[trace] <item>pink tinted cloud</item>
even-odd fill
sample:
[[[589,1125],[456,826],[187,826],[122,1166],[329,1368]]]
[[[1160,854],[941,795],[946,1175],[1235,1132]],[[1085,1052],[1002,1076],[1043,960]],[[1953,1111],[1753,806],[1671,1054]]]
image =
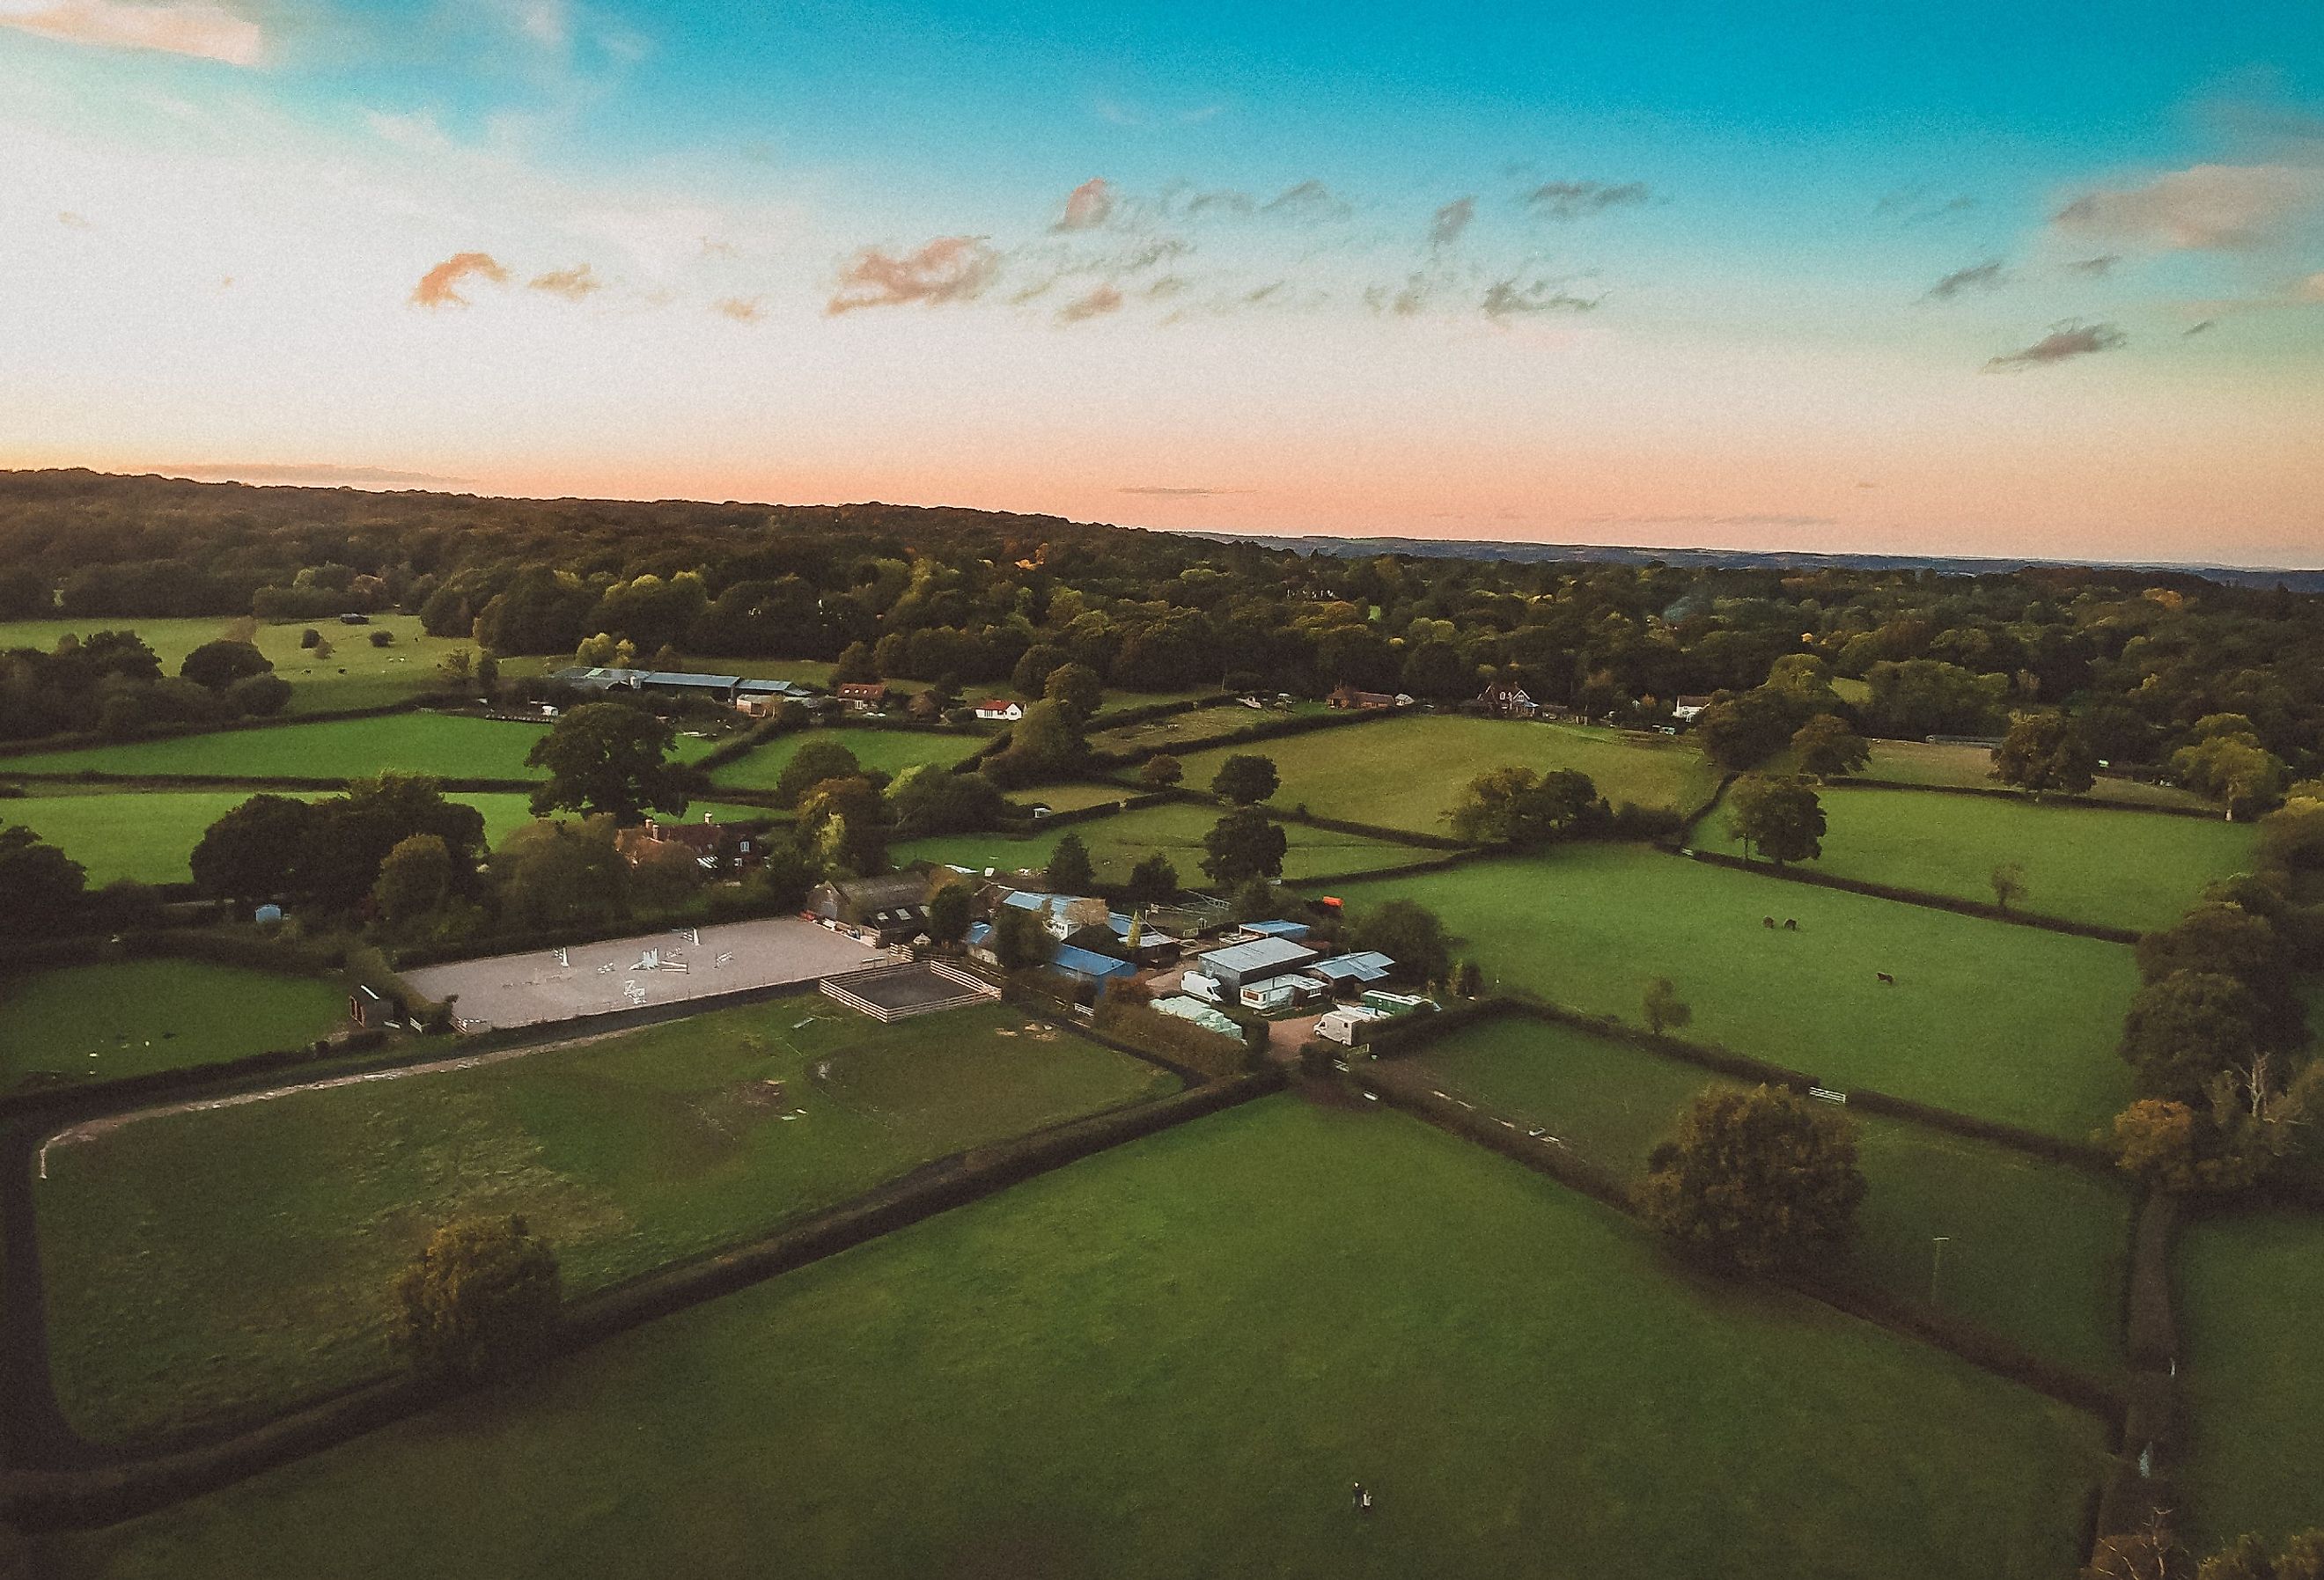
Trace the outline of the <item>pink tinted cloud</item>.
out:
[[[127,4],[121,0],[0,0],[0,24],[62,42],[105,48],[144,50],[184,55],[253,69],[263,63],[264,38],[260,26],[208,0],[183,0],[164,4]]]
[[[2054,226],[2066,235],[2153,250],[2239,250],[2262,245],[2279,236],[2290,220],[2324,198],[2324,183],[2314,171],[2286,165],[2204,165],[2166,173],[2139,187],[2091,192],[2065,206],[2053,217]]]
[[[877,247],[865,247],[841,270],[838,289],[826,304],[826,315],[835,316],[866,308],[918,303],[930,306],[973,300],[995,281],[1000,270],[1000,257],[980,236],[939,237],[908,254],[892,254]]]
[[[565,297],[568,300],[579,300],[604,288],[604,282],[595,277],[589,263],[582,263],[569,268],[545,272],[529,281],[528,289]]]
[[[1101,177],[1093,177],[1073,190],[1067,197],[1061,217],[1052,229],[1061,233],[1084,231],[1101,227],[1112,214],[1116,205],[1116,199],[1110,183]]]
[[[489,254],[480,252],[463,252],[456,254],[429,270],[415,287],[410,298],[411,303],[431,309],[469,305],[456,289],[465,280],[474,275],[493,282],[505,282],[508,271]]]
[[[727,297],[714,303],[712,310],[739,323],[754,323],[764,315],[760,300],[755,298]]]
[[[1058,311],[1056,318],[1059,324],[1072,324],[1119,311],[1125,301],[1119,290],[1110,284],[1101,284],[1089,292],[1066,305]]]

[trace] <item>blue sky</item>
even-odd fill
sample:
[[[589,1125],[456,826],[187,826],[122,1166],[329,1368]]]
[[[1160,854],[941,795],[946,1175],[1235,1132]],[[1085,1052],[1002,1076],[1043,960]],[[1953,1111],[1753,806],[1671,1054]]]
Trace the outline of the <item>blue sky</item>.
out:
[[[2324,8],[2312,4],[1574,8],[601,4],[594,0],[0,0],[0,137],[23,152],[0,220],[25,242],[0,268],[24,374],[0,396],[0,462],[407,472],[514,491],[945,501],[1190,527],[2014,550],[2313,561],[2324,544],[2316,410],[2324,393]]]

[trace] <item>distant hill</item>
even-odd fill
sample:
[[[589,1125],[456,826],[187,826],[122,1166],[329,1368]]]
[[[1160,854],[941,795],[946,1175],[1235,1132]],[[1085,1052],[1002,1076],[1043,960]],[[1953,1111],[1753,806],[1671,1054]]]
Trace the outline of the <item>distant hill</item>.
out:
[[[1640,566],[1657,561],[1675,567],[1700,568],[1773,568],[1807,569],[1930,570],[1960,576],[2006,574],[2035,567],[2145,571],[2197,576],[2218,583],[2266,589],[2280,585],[2297,593],[2324,592],[2324,569],[2261,568],[2144,561],[2089,562],[2050,559],[2015,559],[1625,546],[1389,537],[1364,538],[1248,534],[1191,531],[1183,535],[1222,542],[1248,542],[1272,549],[1336,558],[1361,558],[1385,554],[1448,559],[1497,559],[1522,563],[1575,561]]]

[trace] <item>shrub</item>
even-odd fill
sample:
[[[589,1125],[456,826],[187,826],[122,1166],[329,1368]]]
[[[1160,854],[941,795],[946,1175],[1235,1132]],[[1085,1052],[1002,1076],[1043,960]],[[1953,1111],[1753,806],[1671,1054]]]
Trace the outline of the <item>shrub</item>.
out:
[[[1852,1123],[1843,1113],[1786,1090],[1763,1086],[1746,1093],[1714,1087],[1703,1093],[1683,1113],[1672,1139],[1655,1150],[1636,1193],[1639,1214],[1686,1249],[1717,1264],[1753,1271],[1792,1267],[1846,1242],[1867,1187],[1858,1167]]]

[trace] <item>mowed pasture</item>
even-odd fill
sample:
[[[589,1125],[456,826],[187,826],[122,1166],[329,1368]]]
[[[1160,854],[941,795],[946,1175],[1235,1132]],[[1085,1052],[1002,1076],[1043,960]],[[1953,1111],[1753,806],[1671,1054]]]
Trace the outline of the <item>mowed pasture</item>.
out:
[[[1057,843],[1070,831],[1084,842],[1101,881],[1120,882],[1136,863],[1157,853],[1171,860],[1184,886],[1202,885],[1203,841],[1226,808],[1180,801],[1055,827],[1038,824],[1025,836],[990,833],[933,836],[899,844],[891,855],[899,864],[922,859],[973,869],[1038,869],[1046,865]],[[1441,856],[1441,851],[1287,823],[1285,875],[1289,881],[1404,865]]]
[[[933,730],[849,727],[842,725],[813,727],[787,733],[712,772],[712,785],[764,791],[772,790],[792,758],[808,744],[835,744],[849,749],[862,768],[899,775],[909,768],[929,762],[948,769],[970,757],[985,743],[981,735]]]
[[[1879,739],[1869,742],[1870,758],[1860,777],[1916,786],[2006,789],[1991,776],[1991,750],[1982,745]],[[2125,779],[2099,777],[2087,799],[2128,806],[2210,807],[2202,798],[2174,787],[2144,783]]]
[[[424,632],[416,614],[378,614],[364,626],[343,626],[336,617],[258,624],[250,640],[293,688],[286,711],[294,714],[381,707],[447,685],[439,666],[456,650],[478,651],[467,639],[432,637]],[[85,636],[100,630],[132,630],[153,650],[166,675],[176,676],[186,654],[203,643],[240,634],[247,624],[222,617],[152,619],[124,615],[0,622],[0,649],[27,647],[51,651],[65,634]],[[330,657],[319,659],[299,644],[302,632],[311,626],[334,648]],[[533,672],[542,661],[532,658],[503,661],[504,676]],[[394,640],[384,648],[373,645],[373,632],[387,632]]]
[[[1862,1086],[2080,1141],[2111,1119],[2132,1096],[2130,1071],[2115,1052],[2123,1014],[2138,983],[2130,947],[1764,877],[1633,846],[1590,843],[1565,845],[1544,856],[1473,862],[1452,870],[1347,885],[1342,892],[1352,912],[1397,896],[1434,909],[1496,984],[1639,1025],[1643,993],[1655,978],[1669,977],[1695,1012],[1688,1036],[1803,1072],[1838,1088]],[[1762,925],[1768,917],[1799,921],[1796,932]]]
[[[2121,1291],[2133,1206],[2129,1191],[2115,1180],[1895,1119],[1853,1115],[1868,1194],[1849,1254],[1833,1269],[1905,1299],[1938,1308],[1978,1323],[2028,1351],[2105,1376],[2120,1368]],[[1502,1115],[1541,1126],[1571,1151],[1633,1180],[1643,1174],[1648,1151],[1669,1135],[1680,1113],[1702,1091],[1746,1085],[1695,1066],[1557,1022],[1512,1014],[1454,1031],[1416,1050],[1411,1060],[1445,1091]],[[1946,1236],[1941,1269],[1934,1241]]]
[[[1692,810],[1709,799],[1720,776],[1683,738],[1626,734],[1587,726],[1444,716],[1406,716],[1194,753],[1182,758],[1187,785],[1206,788],[1225,757],[1240,752],[1266,756],[1276,762],[1282,782],[1274,804],[1333,818],[1439,835],[1448,832],[1445,819],[1465,787],[1479,775],[1507,766],[1577,770],[1587,774],[1608,801]]]
[[[0,801],[0,827],[22,824],[83,864],[93,886],[124,878],[156,884],[190,881],[189,855],[209,826],[257,791],[253,790],[193,790],[81,789],[53,794],[42,792]],[[475,808],[484,814],[487,842],[493,845],[531,818],[528,795],[513,791],[458,793],[447,798]],[[734,823],[776,816],[766,808],[733,803],[695,802],[683,820],[699,822],[706,812],[721,822]]]
[[[1944,1355],[1782,1292],[1692,1277],[1619,1215],[1475,1147],[1389,1112],[1347,1113],[1276,1096],[1129,1145],[596,1346],[521,1388],[493,1391],[133,1522],[43,1538],[39,1556],[60,1580],[408,1575],[762,1574],[774,1553],[787,1572],[822,1576],[1379,1576],[1501,1575],[2040,1580],[2071,1572],[2105,1438],[2102,1424]],[[1354,1481],[1375,1494],[1369,1518],[1351,1511]]]
[[[345,1015],[345,991],[337,982],[178,958],[152,957],[0,974],[0,1090],[39,1072],[87,1079],[115,1079],[307,1046],[334,1030]]]
[[[468,780],[526,781],[542,776],[523,761],[546,725],[455,715],[405,713],[368,717],[263,726],[90,746],[0,759],[0,772],[65,774],[86,772],[161,778],[174,776],[343,781],[392,772]],[[680,756],[699,755],[708,743],[683,742]]]
[[[2025,912],[2144,931],[2170,926],[2209,883],[2249,869],[2257,844],[2255,826],[2114,808],[1834,786],[1820,790],[1828,823],[1821,856],[1804,870],[1989,903],[1995,901],[1991,874],[2005,863],[2023,867],[2026,892],[2012,907]],[[1727,829],[1723,808],[1697,827],[1696,843],[1739,855],[1743,848]]]
[[[460,1215],[520,1213],[558,1248],[568,1293],[582,1293],[761,1234],[938,1156],[1179,1087],[1176,1076],[997,1005],[968,1008],[882,1025],[815,994],[736,1009],[478,1066],[293,1092],[232,1107],[163,1113],[51,1146],[37,1198],[54,1377],[68,1418],[93,1438],[117,1439],[281,1406],[386,1370],[392,1280],[438,1223]]]
[[[2324,1523],[2324,1215],[2253,1209],[2201,1217],[2181,1228],[2175,1249],[2172,1283],[2184,1357],[2180,1376],[2190,1416],[2179,1476],[2194,1529],[2196,1551],[2209,1551],[2246,1531],[2260,1533],[2273,1549],[2295,1531]]]

